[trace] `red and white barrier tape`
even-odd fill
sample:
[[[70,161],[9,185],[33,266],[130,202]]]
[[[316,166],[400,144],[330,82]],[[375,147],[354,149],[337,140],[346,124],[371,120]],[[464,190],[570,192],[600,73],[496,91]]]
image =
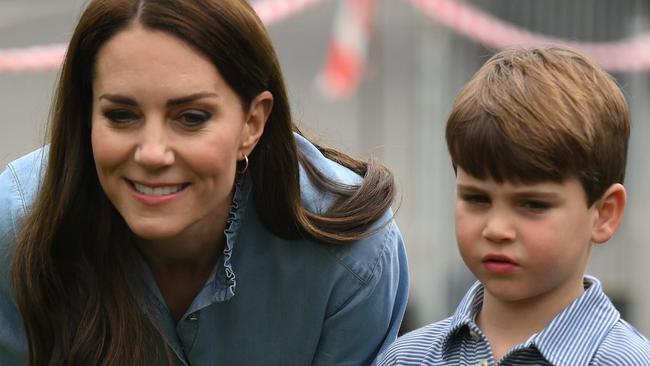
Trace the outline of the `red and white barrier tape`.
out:
[[[4,49],[0,49],[0,74],[9,72],[30,71],[42,71],[55,70],[61,65],[67,48],[67,44],[52,44],[45,46],[39,46],[24,48]],[[257,0],[251,4],[265,25],[269,25],[283,20],[304,10],[309,7],[324,2],[328,0]]]
[[[319,4],[328,0],[256,0],[251,4],[264,24],[268,26],[269,25],[283,20],[302,11],[307,8]]]
[[[324,95],[334,99],[348,96],[356,90],[361,80],[368,53],[368,49],[373,18],[373,11],[375,0],[348,0],[339,3],[334,25],[333,34],[329,47],[324,67],[317,79],[317,83]]]
[[[62,63],[67,47],[65,44],[53,44],[53,45],[11,49],[0,49],[0,73],[23,71],[33,71],[57,69]]]
[[[503,21],[459,0],[406,0],[430,18],[454,31],[490,48],[501,49],[512,46],[526,46],[555,43],[567,44],[581,51],[605,68],[611,71],[633,71],[650,70],[650,33],[645,33],[632,37],[612,42],[595,43],[567,41],[534,33]],[[372,12],[374,0],[340,0],[339,7],[325,65],[319,79],[319,84],[328,96],[339,97],[351,94],[360,82],[367,56],[367,51],[372,24]],[[48,46],[8,49],[0,49],[0,74],[19,71],[53,70],[59,67],[65,53],[66,44],[54,44]],[[281,21],[304,10],[327,0],[256,0],[252,5],[264,23],[268,25]]]
[[[461,1],[445,0],[407,0],[413,5],[432,19],[446,26],[454,31],[490,48],[501,49],[514,46],[529,46],[549,44],[566,44],[579,50],[603,67],[611,71],[637,71],[650,69],[650,34],[646,33],[618,41],[597,43],[567,41],[530,32],[524,29],[505,22],[495,17],[485,13]]]

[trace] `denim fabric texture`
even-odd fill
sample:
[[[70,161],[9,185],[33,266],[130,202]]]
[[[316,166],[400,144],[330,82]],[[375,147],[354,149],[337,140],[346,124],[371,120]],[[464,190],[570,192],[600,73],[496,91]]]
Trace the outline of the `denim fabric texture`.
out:
[[[137,265],[129,275],[129,285],[142,310],[159,330],[174,354],[179,365],[370,365],[374,358],[396,338],[406,305],[408,293],[408,272],[404,246],[400,232],[392,219],[392,212],[386,212],[381,222],[391,221],[371,237],[346,245],[329,245],[305,239],[287,240],[274,236],[260,223],[251,200],[251,181],[245,177],[237,181],[232,207],[225,232],[226,245],[210,277],[179,322],[174,322],[146,261],[134,250]],[[22,218],[27,214],[38,190],[42,168],[46,163],[46,149],[40,149],[9,164],[0,177],[0,366],[25,365],[27,348],[25,337],[10,285],[9,265]],[[358,175],[325,157],[307,140],[296,134],[297,147],[324,174],[346,184],[357,184],[361,179]],[[301,169],[301,194],[304,206],[313,212],[324,212],[333,198],[312,184]]]

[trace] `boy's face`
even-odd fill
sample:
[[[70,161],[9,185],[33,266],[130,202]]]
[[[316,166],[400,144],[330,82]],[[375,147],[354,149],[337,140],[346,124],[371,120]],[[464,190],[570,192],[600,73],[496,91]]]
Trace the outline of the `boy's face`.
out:
[[[490,295],[502,301],[522,301],[542,298],[562,302],[578,289],[582,290],[582,278],[589,257],[592,240],[592,234],[598,215],[595,205],[587,207],[586,195],[579,181],[573,177],[561,183],[547,182],[528,184],[508,182],[498,183],[491,179],[477,179],[458,167],[457,176],[457,193],[455,209],[455,223],[457,239],[460,252],[466,265],[483,284]]]

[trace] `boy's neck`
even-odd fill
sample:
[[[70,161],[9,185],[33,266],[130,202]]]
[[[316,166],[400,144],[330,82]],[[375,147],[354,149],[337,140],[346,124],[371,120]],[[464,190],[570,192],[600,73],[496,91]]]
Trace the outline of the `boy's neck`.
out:
[[[517,345],[523,343],[534,334],[543,330],[546,325],[566,307],[584,292],[584,286],[581,279],[579,284],[572,285],[563,287],[536,297],[518,301],[504,301],[491,295],[486,288],[485,292],[482,307],[476,318],[476,323],[487,337],[491,346],[495,361],[499,362],[504,355]]]

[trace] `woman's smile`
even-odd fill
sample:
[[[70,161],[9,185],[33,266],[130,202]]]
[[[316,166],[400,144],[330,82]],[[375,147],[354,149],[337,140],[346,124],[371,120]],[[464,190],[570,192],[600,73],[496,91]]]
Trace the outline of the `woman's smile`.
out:
[[[144,183],[132,181],[128,179],[124,179],[132,190],[133,196],[138,202],[152,206],[166,204],[174,201],[182,196],[186,192],[190,185],[190,183],[181,183],[177,184],[165,183]]]
[[[172,194],[177,193],[189,186],[189,183],[172,184],[158,183],[152,183],[148,184],[144,183],[140,183],[133,181],[129,181],[137,192],[150,196],[166,196]]]
[[[243,143],[252,129],[248,125],[248,111],[243,109],[238,95],[228,86],[210,60],[182,41],[164,32],[149,30],[137,26],[124,30],[108,41],[98,54],[96,75],[93,85],[92,147],[99,180],[109,199],[135,234],[142,239],[153,241],[164,241],[173,238],[179,247],[187,245],[182,243],[212,242],[221,235],[230,208],[237,161],[244,154],[250,153],[250,148]]]

